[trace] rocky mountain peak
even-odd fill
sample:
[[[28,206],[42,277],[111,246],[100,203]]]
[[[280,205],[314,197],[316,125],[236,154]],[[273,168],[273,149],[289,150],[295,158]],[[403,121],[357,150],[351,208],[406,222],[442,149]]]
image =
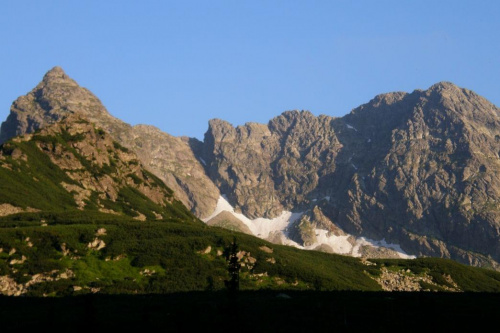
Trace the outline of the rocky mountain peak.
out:
[[[133,127],[110,115],[99,99],[88,90],[80,86],[59,67],[54,67],[46,74],[41,82],[29,93],[18,98],[12,105],[10,114],[6,121],[2,123],[0,134],[0,144],[11,138],[19,135],[28,134],[57,122],[71,114],[79,115],[106,131],[117,141],[125,147],[133,149],[139,156],[144,165],[168,185],[175,193],[176,198],[180,200],[187,206],[200,216],[209,215],[215,207],[219,196],[219,191],[206,175],[202,166],[194,155],[188,142],[171,136],[151,126],[137,126]]]
[[[63,94],[67,94],[74,93],[79,90],[86,90],[78,85],[78,83],[65,73],[65,71],[60,66],[55,66],[44,75],[42,81],[33,89],[32,93],[34,93],[41,97],[44,96],[48,97],[55,93]]]
[[[314,115],[308,110],[290,110],[282,112],[281,116],[286,118],[289,119],[305,118],[314,117]]]
[[[93,121],[102,116],[109,117],[109,114],[98,98],[88,90],[79,86],[77,82],[72,79],[59,67],[55,67],[46,73],[42,80],[32,91],[25,95],[20,97],[12,104],[9,115],[6,121],[2,123],[0,135],[0,143],[4,142],[10,138],[19,135],[29,133],[58,121],[63,117],[69,114],[76,113],[88,118]]]
[[[309,111],[307,110],[291,110],[283,112],[281,114],[270,121],[277,120],[281,122],[286,122],[291,123],[295,121],[299,121],[311,119],[316,117]]]
[[[451,82],[445,81],[441,81],[431,86],[428,90],[433,91],[440,92],[445,90],[448,91],[456,91],[461,90],[461,88]]]
[[[500,111],[497,107],[484,98],[472,91],[464,88],[459,87],[450,82],[440,82],[435,84],[421,94],[421,99],[434,105],[434,109],[439,110],[445,113],[450,117],[460,119],[464,121],[474,123],[478,126],[486,126],[491,128],[500,125],[499,119]]]
[[[272,131],[279,132],[282,136],[292,128],[306,126],[317,119],[310,111],[304,110],[292,110],[290,111],[285,111],[280,115],[274,118],[269,121],[268,126]]]
[[[64,71],[61,67],[57,66],[55,66],[44,75],[43,81],[48,82],[46,81],[63,80],[69,80],[73,81]]]
[[[208,125],[209,127],[208,132],[226,132],[231,130],[234,129],[233,125],[227,121],[221,119],[215,118],[214,119],[210,119]]]
[[[245,135],[251,127],[247,125],[235,128],[228,123],[219,120],[211,123],[211,133],[216,133],[216,139],[204,141],[204,159],[210,161],[208,175],[236,209],[249,217],[277,217],[284,210],[304,212],[323,198],[325,216],[347,233],[396,242],[410,253],[451,257],[468,263],[488,265],[489,259],[474,255],[470,251],[491,255],[496,261],[500,256],[500,247],[495,243],[498,239],[498,205],[494,204],[500,195],[498,157],[500,153],[500,113],[497,107],[473,92],[448,82],[440,82],[424,90],[416,90],[412,93],[396,92],[379,95],[342,118],[323,116],[317,117],[307,111],[287,111],[269,121],[266,131],[263,126],[253,126],[264,135]],[[443,241],[437,243],[433,241],[432,236]],[[473,227],[480,222],[483,229]]]
[[[374,106],[389,105],[391,105],[402,100],[404,97],[408,95],[406,92],[392,92],[390,93],[386,93],[377,95],[371,102]]]

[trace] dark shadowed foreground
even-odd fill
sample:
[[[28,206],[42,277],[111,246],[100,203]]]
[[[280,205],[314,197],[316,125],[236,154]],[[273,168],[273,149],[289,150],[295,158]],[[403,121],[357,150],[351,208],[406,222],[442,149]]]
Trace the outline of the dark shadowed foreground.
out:
[[[304,332],[317,330],[382,332],[389,331],[401,331],[408,332],[426,330],[430,332],[455,330],[462,331],[476,330],[495,323],[500,303],[500,294],[486,293],[394,293],[372,292],[334,292],[261,291],[257,292],[241,292],[231,300],[225,292],[195,292],[164,295],[119,296],[103,295],[89,295],[77,297],[56,298],[0,297],[0,319],[3,332],[46,327],[53,330],[68,329],[88,332],[105,331],[158,329],[162,331],[187,331],[280,332]]]

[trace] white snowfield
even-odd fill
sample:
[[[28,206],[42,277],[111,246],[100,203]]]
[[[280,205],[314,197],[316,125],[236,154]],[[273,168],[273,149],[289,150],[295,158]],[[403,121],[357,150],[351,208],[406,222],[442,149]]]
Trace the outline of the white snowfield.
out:
[[[343,236],[338,236],[332,235],[328,236],[328,230],[316,229],[315,230],[317,242],[311,245],[303,247],[304,249],[313,250],[319,246],[324,244],[330,246],[334,253],[343,254],[351,254],[353,248],[352,244],[348,241],[349,235]]]
[[[401,249],[400,245],[396,244],[388,243],[384,239],[377,241],[369,239],[364,237],[361,237],[356,240],[356,244],[353,248],[353,256],[359,257],[360,255],[359,250],[360,246],[365,245],[376,247],[376,248],[381,247],[389,248],[397,252],[400,258],[407,259],[415,259],[417,256],[405,254],[407,253]]]
[[[250,231],[256,236],[260,238],[266,239],[274,233],[279,232],[285,233],[288,226],[297,220],[303,213],[293,213],[285,211],[279,216],[273,219],[259,218],[251,220],[242,214],[235,212],[233,207],[228,202],[225,195],[219,197],[215,211],[208,217],[202,221],[207,222],[219,214],[224,211],[230,212],[234,216],[249,227]]]
[[[281,235],[281,240],[283,244],[303,249],[312,250],[323,244],[331,247],[334,253],[351,255],[357,257],[361,256],[359,250],[361,246],[384,247],[389,248],[397,252],[400,257],[406,259],[412,259],[417,257],[406,254],[398,244],[389,244],[383,239],[379,241],[368,239],[364,237],[356,238],[350,235],[341,236],[329,235],[327,230],[319,229],[315,229],[317,242],[311,245],[303,246],[288,238],[288,228],[304,214],[285,211],[279,216],[273,219],[257,218],[252,220],[240,213],[236,213],[233,208],[227,200],[226,196],[223,195],[219,197],[215,211],[208,217],[202,220],[206,223],[225,210],[230,213],[245,224],[255,236],[263,239],[274,238],[277,234]],[[323,198],[329,201],[330,197]]]
[[[351,125],[346,123],[346,126],[350,129],[352,129],[357,132],[357,129],[355,128]]]

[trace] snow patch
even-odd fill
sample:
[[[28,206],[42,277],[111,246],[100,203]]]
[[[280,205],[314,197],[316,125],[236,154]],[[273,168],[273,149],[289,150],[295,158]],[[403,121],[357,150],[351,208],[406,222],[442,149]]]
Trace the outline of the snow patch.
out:
[[[357,133],[357,129],[352,126],[351,125],[346,123],[346,126],[350,129],[352,129],[356,131]]]
[[[350,254],[353,248],[352,244],[348,241],[349,235],[343,236],[328,235],[329,231],[320,229],[315,229],[316,236],[317,242],[304,248],[311,250],[323,244],[325,244],[331,247],[335,253],[342,254]]]
[[[217,205],[214,211],[210,216],[203,219],[201,220],[205,223],[209,221],[213,218],[220,214],[222,211],[234,212],[234,208],[229,204],[225,195],[221,195],[218,200]]]
[[[294,213],[287,211],[283,211],[281,215],[272,219],[262,218],[251,219],[240,213],[236,213],[233,208],[229,203],[226,196],[222,194],[219,198],[215,211],[208,217],[201,220],[207,222],[219,214],[224,211],[230,212],[234,216],[248,226],[251,232],[257,237],[265,239],[277,232],[279,232],[288,239],[282,239],[286,245],[298,245],[297,243],[290,240],[286,236],[288,226],[294,223],[304,213]]]
[[[401,249],[400,245],[396,244],[387,243],[384,239],[378,241],[370,239],[363,237],[361,237],[356,240],[356,243],[352,251],[352,255],[356,257],[360,257],[359,248],[364,245],[365,246],[372,246],[376,248],[382,247],[389,248],[397,252],[399,257],[405,259],[414,259],[417,257],[413,255],[409,255]]]
[[[271,236],[282,235],[281,239],[283,244],[296,247],[302,249],[312,250],[323,244],[330,246],[335,253],[351,255],[357,258],[361,256],[359,250],[361,246],[371,246],[377,248],[382,247],[389,248],[397,252],[400,258],[409,259],[417,258],[415,256],[409,255],[401,249],[400,245],[388,243],[383,239],[378,241],[362,237],[356,238],[348,234],[341,236],[332,235],[328,230],[320,229],[315,229],[315,232],[317,241],[313,244],[306,246],[302,246],[288,238],[288,228],[294,224],[303,214],[303,212],[294,213],[287,211],[283,211],[280,216],[272,219],[262,218],[251,219],[240,213],[236,213],[224,194],[219,197],[216,208],[209,217],[202,219],[205,223],[224,211],[228,212],[245,224],[255,236],[263,239],[267,239]],[[330,196],[325,196],[323,199],[330,201]]]
[[[377,241],[363,237],[355,238],[351,235],[347,234],[343,236],[329,235],[329,231],[320,229],[315,229],[316,237],[317,240],[314,244],[304,247],[304,249],[312,250],[323,244],[330,246],[333,249],[334,253],[350,255],[356,257],[361,257],[359,250],[361,246],[371,246],[375,248],[385,247],[394,250],[401,259],[414,259],[417,257],[413,255],[408,255],[405,251],[401,249],[400,245],[388,243],[384,239]],[[351,243],[354,238],[354,245]]]

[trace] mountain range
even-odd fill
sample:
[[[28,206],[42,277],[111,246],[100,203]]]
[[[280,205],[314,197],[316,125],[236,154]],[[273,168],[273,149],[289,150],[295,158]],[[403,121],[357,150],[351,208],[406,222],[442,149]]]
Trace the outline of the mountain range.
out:
[[[459,264],[450,260],[431,258],[409,260],[356,258],[313,251],[303,251],[290,246],[276,245],[249,235],[207,225],[198,219],[180,202],[175,199],[175,193],[158,178],[146,169],[134,152],[118,143],[104,130],[77,114],[71,114],[32,133],[14,137],[0,146],[0,294],[11,296],[75,296],[89,294],[168,294],[179,292],[223,290],[228,273],[228,259],[233,255],[237,259],[240,288],[247,291],[268,290],[307,291],[341,290],[348,291],[439,291],[456,292],[471,291],[494,292],[500,290],[500,273]],[[210,221],[222,221],[234,215],[223,211]]]
[[[13,102],[9,116],[1,125],[0,141],[12,155],[22,159],[22,153],[10,151],[11,139],[32,134],[40,139],[46,129],[60,136],[78,135],[69,130],[69,123],[79,123],[86,128],[85,137],[92,139],[92,125],[109,135],[108,144],[102,147],[84,148],[78,154],[93,154],[99,167],[117,167],[109,172],[131,173],[127,181],[107,184],[113,176],[105,177],[88,184],[65,181],[66,186],[71,186],[75,204],[82,209],[109,210],[135,218],[157,214],[165,218],[177,214],[190,215],[179,207],[167,208],[178,200],[205,223],[252,234],[278,244],[365,257],[434,257],[451,258],[467,264],[498,269],[500,258],[500,217],[499,213],[500,177],[500,110],[481,96],[447,82],[438,83],[425,90],[382,94],[340,118],[325,115],[315,116],[307,111],[287,111],[264,124],[250,123],[236,127],[223,120],[211,119],[203,141],[185,137],[174,137],[152,126],[144,125],[131,126],[112,116],[89,90],[81,87],[58,67],[54,67],[32,91]],[[134,187],[129,191],[153,199],[156,208],[141,211],[126,204],[114,209],[109,202],[116,202],[122,188]],[[102,150],[114,145],[124,149],[112,148],[122,155],[133,154],[144,171],[128,165],[112,166],[109,157],[100,158]],[[174,194],[170,202],[155,202],[150,190],[156,187],[145,180],[156,178]],[[49,140],[47,150],[55,149],[52,159],[60,159],[68,154],[68,168],[79,169],[81,161],[73,151],[60,151],[58,144]],[[11,209],[40,209],[35,204],[25,207],[4,201]],[[99,190],[92,197],[88,192],[89,186]],[[67,128],[54,130],[54,123]]]

